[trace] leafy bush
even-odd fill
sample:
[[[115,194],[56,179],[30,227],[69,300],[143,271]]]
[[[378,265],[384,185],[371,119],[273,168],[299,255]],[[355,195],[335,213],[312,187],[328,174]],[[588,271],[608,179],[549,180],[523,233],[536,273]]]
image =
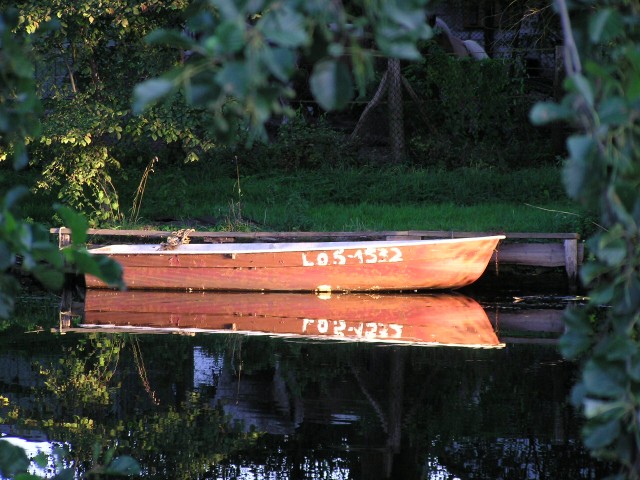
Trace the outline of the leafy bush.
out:
[[[424,106],[424,115],[412,102],[407,109],[407,135],[411,156],[417,164],[449,167],[512,166],[538,163],[537,152],[549,152],[548,142],[530,126],[527,116],[530,103],[525,94],[521,75],[513,73],[518,67],[504,60],[486,60],[480,61],[452,57],[436,47],[432,47],[424,62],[409,64],[403,73],[418,95]],[[545,148],[531,148],[531,142],[545,142]]]
[[[281,170],[316,169],[328,166],[351,164],[355,163],[356,153],[347,136],[331,127],[325,116],[315,119],[309,119],[299,110],[295,116],[279,126],[272,141],[265,143],[256,144],[244,157],[243,166],[243,171],[247,173],[259,172],[267,170]]]

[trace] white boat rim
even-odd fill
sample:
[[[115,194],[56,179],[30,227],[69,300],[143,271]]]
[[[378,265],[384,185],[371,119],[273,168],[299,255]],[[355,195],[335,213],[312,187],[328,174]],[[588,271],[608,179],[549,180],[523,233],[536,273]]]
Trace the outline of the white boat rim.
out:
[[[159,244],[125,244],[104,246],[89,250],[91,254],[110,255],[125,255],[148,254],[169,255],[222,254],[295,252],[318,251],[329,251],[339,249],[357,249],[398,247],[473,242],[483,240],[503,240],[506,235],[492,235],[494,236],[470,237],[443,239],[401,240],[358,241],[340,242],[305,242],[283,243],[227,243],[183,244],[171,249],[165,249]]]

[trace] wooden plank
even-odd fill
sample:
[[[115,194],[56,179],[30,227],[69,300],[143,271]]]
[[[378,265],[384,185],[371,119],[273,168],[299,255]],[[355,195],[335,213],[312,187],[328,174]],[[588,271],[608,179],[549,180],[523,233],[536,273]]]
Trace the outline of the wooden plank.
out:
[[[487,314],[495,328],[499,331],[502,330],[523,332],[548,333],[560,334],[564,332],[564,309],[528,309],[508,311],[500,310],[496,311],[486,308]]]
[[[518,240],[532,239],[545,240],[580,239],[579,233],[565,233],[513,232],[509,233],[501,232],[465,232],[408,230],[406,231],[371,231],[349,232],[239,232],[201,231],[192,232],[190,236],[194,238],[212,237],[247,239],[272,239],[276,241],[287,239],[342,238],[373,238],[377,239],[389,236],[398,237],[443,238],[462,238],[493,235],[497,233],[506,235],[507,239]],[[120,237],[125,236],[145,238],[164,237],[170,235],[170,231],[150,230],[125,230],[103,229],[89,229],[87,234],[97,236],[109,236]],[[62,227],[49,229],[51,234],[70,234],[70,229]]]
[[[505,243],[499,245],[496,252],[492,256],[492,262],[504,263],[520,265],[548,267],[565,267],[565,260],[564,245],[556,243],[545,244],[533,243],[517,243],[511,244]]]

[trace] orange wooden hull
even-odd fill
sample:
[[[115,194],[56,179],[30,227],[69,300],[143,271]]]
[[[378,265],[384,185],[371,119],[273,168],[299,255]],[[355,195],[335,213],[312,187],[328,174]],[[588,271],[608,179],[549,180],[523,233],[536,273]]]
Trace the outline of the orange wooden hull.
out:
[[[255,293],[204,292],[198,293],[143,291],[128,291],[124,292],[98,289],[87,291],[85,302],[84,327],[102,325],[106,330],[119,331],[143,328],[142,332],[159,329],[168,332],[191,332],[195,331],[253,333],[353,341],[369,341],[437,345],[452,345],[490,348],[502,346],[483,308],[474,299],[456,294],[371,295],[367,294],[316,295],[305,293]]]
[[[501,236],[441,240],[358,242],[341,242],[280,244],[183,245],[174,250],[163,251],[156,245],[127,245],[104,247],[90,252],[110,256],[123,266],[125,282],[129,289],[270,291],[389,291],[460,288],[477,280],[484,271]],[[104,283],[92,276],[87,276],[87,287],[92,288],[106,287]]]

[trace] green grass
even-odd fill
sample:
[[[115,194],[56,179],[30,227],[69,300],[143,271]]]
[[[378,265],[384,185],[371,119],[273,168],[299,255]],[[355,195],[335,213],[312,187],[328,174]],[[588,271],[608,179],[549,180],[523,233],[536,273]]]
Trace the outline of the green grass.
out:
[[[121,212],[129,219],[119,227],[133,228],[157,224],[170,219],[176,226],[197,219],[201,220],[200,229],[343,231],[376,230],[445,230],[479,232],[577,232],[583,235],[589,235],[594,227],[590,217],[565,195],[560,176],[560,169],[555,167],[531,168],[508,172],[489,169],[461,169],[453,171],[396,167],[377,168],[371,167],[340,169],[328,168],[290,172],[274,171],[254,175],[237,177],[235,170],[205,162],[187,165],[160,164],[149,178],[142,201],[138,223],[132,223],[128,215],[141,174],[133,169],[114,181],[120,196]],[[38,194],[23,201],[23,215],[54,226],[50,206],[55,196]],[[33,185],[36,172],[14,173],[4,169],[0,174],[0,187],[4,189],[17,182]]]
[[[347,231],[388,230],[435,230],[481,232],[582,232],[584,228],[584,217],[560,210],[568,208],[566,204],[546,204],[542,206],[545,210],[522,204],[484,203],[484,204],[460,207],[450,204],[408,205],[409,206],[360,204],[356,205],[345,205],[327,204],[307,207],[303,210],[292,212],[290,208],[279,206],[261,209],[252,205],[245,205],[244,210],[247,216],[257,223],[269,225],[276,230]]]

